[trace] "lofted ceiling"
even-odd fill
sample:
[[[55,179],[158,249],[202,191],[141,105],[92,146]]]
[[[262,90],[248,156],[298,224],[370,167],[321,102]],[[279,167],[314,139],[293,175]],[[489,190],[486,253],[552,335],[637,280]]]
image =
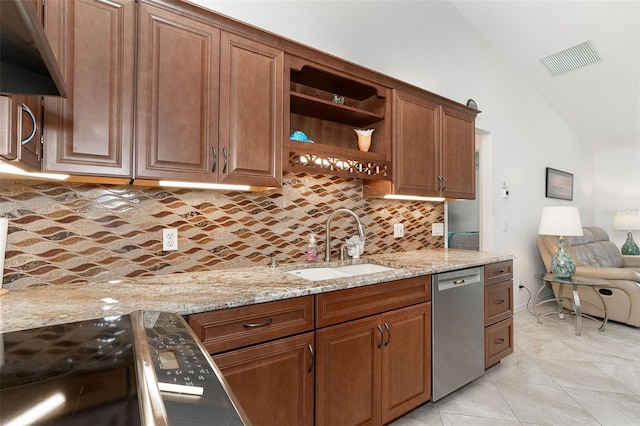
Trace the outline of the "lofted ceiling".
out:
[[[620,147],[640,146],[640,1],[586,0],[524,1],[520,0],[466,1],[452,0],[450,1],[471,24],[531,85],[577,134],[581,141],[598,151]],[[578,69],[554,76],[540,62],[541,58],[589,40],[602,60]]]

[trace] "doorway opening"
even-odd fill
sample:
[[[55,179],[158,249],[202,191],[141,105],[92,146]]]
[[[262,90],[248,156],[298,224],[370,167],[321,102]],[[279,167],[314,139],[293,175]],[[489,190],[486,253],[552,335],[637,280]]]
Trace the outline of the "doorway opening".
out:
[[[491,134],[480,129],[476,129],[475,143],[476,147],[475,158],[476,196],[475,200],[455,200],[445,202],[445,231],[447,236],[445,240],[445,247],[479,251],[491,251],[493,247],[492,231],[493,227],[492,213],[492,160],[491,151],[492,147]]]

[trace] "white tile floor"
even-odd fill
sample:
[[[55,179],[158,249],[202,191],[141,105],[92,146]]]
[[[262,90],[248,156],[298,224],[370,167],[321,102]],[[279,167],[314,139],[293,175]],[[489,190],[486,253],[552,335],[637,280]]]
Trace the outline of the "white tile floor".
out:
[[[487,371],[482,377],[435,403],[429,402],[394,422],[392,426],[455,425],[492,425],[583,425],[640,426],[640,329],[612,322],[608,323],[604,332],[598,331],[599,323],[585,318],[582,324],[582,337],[575,336],[571,317],[566,315],[564,321],[553,315],[542,317],[543,324],[538,324],[535,317],[523,309],[514,316],[515,352]]]

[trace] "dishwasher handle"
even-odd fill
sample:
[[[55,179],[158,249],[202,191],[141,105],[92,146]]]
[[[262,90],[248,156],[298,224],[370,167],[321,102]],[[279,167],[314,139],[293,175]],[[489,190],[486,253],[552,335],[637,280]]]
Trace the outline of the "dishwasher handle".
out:
[[[435,277],[437,291],[443,291],[468,285],[479,284],[483,284],[483,273],[482,268],[474,268],[460,271],[454,271],[446,273],[438,274]]]

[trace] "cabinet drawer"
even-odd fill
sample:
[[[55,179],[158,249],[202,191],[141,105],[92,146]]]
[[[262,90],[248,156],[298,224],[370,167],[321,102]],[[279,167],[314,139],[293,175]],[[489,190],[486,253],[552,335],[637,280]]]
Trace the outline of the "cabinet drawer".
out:
[[[513,352],[513,318],[509,318],[485,328],[485,368],[488,368]]]
[[[316,296],[316,327],[318,328],[343,322],[427,301],[431,299],[431,276],[419,277],[399,280],[386,283],[320,294]]]
[[[513,279],[513,261],[509,260],[510,261],[505,261],[487,265],[484,266],[484,273],[485,285],[489,285],[508,280]]]
[[[188,323],[201,340],[208,351],[213,354],[307,331],[313,330],[313,295],[298,298],[282,300],[192,315],[188,316]]]
[[[496,284],[490,285],[485,287],[485,292],[484,296],[485,302],[484,310],[485,316],[485,326],[490,325],[507,318],[511,317],[513,313],[513,294],[512,290],[513,284],[513,280],[509,280]]]

